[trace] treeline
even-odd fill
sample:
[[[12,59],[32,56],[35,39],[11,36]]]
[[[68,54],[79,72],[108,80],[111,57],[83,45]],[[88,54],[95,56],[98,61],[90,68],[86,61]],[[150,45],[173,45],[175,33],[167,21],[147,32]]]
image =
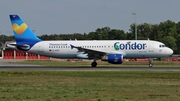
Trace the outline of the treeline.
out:
[[[180,54],[180,22],[176,23],[172,21],[168,20],[167,21],[161,22],[158,24],[150,24],[146,23],[138,24],[137,27],[137,39],[140,40],[147,40],[147,39],[160,41],[166,44],[166,45],[174,50],[175,54]],[[64,34],[46,34],[39,36],[38,37],[43,40],[83,40],[134,40],[135,38],[135,24],[131,24],[130,27],[129,32],[126,32],[120,29],[112,29],[109,27],[98,28],[94,31],[87,33],[89,34],[84,33]],[[13,41],[15,37],[11,36],[1,35],[0,38],[3,43],[6,41]]]

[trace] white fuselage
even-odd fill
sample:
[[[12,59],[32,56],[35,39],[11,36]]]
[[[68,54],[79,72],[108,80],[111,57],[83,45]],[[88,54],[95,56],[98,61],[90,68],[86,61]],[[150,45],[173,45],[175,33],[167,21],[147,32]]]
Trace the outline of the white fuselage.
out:
[[[94,50],[106,53],[107,54],[122,54],[124,58],[152,58],[167,57],[173,54],[173,52],[170,48],[166,47],[165,46],[163,43],[157,41],[145,40],[106,40],[96,41],[88,40],[86,41],[42,41],[35,44],[28,52],[37,54],[42,55],[59,58],[79,58],[78,56],[79,54],[83,54],[83,52],[79,52],[78,49],[70,47],[72,46],[70,45],[87,49]]]

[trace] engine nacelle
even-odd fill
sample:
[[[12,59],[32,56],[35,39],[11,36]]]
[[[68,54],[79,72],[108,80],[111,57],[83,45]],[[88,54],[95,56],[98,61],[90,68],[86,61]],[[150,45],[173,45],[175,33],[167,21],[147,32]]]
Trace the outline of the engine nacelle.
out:
[[[108,61],[109,63],[116,64],[121,64],[123,61],[123,55],[121,54],[109,54],[105,56],[102,58],[102,61]]]

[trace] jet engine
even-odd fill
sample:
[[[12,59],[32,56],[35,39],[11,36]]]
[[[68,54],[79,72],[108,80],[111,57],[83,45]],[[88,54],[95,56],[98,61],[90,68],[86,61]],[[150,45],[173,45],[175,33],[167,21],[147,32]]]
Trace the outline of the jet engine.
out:
[[[108,61],[109,63],[116,64],[121,64],[123,61],[123,55],[121,54],[108,54],[106,55],[100,60],[104,61]]]

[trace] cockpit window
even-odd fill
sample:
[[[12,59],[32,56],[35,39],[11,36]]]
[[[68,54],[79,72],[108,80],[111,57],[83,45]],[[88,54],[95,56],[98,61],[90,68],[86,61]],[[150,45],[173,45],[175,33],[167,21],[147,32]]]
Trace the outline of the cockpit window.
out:
[[[161,46],[165,47],[167,46],[163,45]]]
[[[166,45],[159,45],[160,48],[166,47]]]

